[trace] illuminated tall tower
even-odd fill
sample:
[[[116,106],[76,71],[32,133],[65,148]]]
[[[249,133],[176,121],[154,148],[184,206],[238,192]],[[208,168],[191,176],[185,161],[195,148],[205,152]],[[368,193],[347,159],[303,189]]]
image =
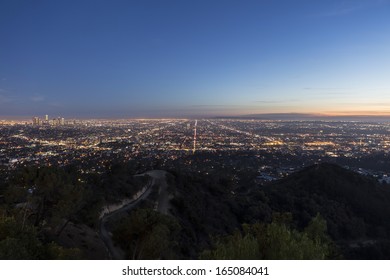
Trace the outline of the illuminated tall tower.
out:
[[[39,125],[40,124],[40,120],[39,117],[33,117],[32,122],[33,120],[33,125]]]
[[[46,123],[49,119],[49,117],[46,113],[45,118]]]

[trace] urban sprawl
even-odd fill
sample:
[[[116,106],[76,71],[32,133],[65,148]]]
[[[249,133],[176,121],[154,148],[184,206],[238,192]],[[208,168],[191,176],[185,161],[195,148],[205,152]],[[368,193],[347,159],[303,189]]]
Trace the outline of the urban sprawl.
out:
[[[241,170],[245,168],[255,170],[257,180],[261,182],[271,181],[280,178],[311,164],[325,161],[337,163],[368,176],[373,176],[382,181],[390,182],[388,160],[390,145],[390,123],[327,121],[292,121],[221,119],[141,119],[119,120],[66,120],[60,117],[51,119],[46,114],[43,118],[34,117],[29,121],[0,121],[0,168],[5,172],[24,166],[34,165],[61,166],[72,164],[78,167],[82,173],[100,172],[114,161],[125,162],[133,159],[139,162],[141,169],[183,167],[199,172],[211,172],[216,169]]]

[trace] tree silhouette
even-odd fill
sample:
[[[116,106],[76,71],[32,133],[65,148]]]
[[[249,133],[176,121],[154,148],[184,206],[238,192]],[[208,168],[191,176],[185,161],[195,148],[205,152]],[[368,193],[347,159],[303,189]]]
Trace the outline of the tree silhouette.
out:
[[[326,259],[331,257],[331,245],[326,234],[326,222],[320,216],[316,216],[305,230],[301,232],[291,228],[283,222],[285,219],[278,215],[276,220],[269,224],[256,223],[251,225],[243,225],[243,232],[236,231],[231,235],[217,240],[213,250],[207,250],[202,253],[200,259],[290,259]],[[289,215],[284,216],[289,218]]]

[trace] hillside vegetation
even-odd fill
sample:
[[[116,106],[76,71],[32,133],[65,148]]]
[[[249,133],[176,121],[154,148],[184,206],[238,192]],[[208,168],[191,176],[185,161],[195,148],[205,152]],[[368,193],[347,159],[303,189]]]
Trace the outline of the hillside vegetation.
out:
[[[249,179],[250,172],[233,174],[218,172],[203,174],[182,170],[169,170],[166,180],[168,184],[169,209],[168,215],[155,211],[155,205],[159,198],[158,187],[134,209],[124,213],[109,225],[115,244],[121,247],[128,259],[357,259],[375,259],[390,258],[390,187],[333,164],[321,164],[309,167],[285,178],[263,186],[251,183]],[[149,182],[147,176],[133,176],[139,169],[134,162],[109,166],[104,174],[83,174],[72,168],[36,167],[19,170],[1,184],[0,221],[0,259],[96,259],[107,258],[104,242],[99,238],[99,214],[103,205],[130,197]]]

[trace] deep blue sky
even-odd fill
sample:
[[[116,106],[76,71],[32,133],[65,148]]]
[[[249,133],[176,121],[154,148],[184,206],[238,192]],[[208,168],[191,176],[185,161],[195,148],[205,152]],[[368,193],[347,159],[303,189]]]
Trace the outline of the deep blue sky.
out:
[[[172,0],[82,1],[0,0],[0,116],[59,115],[69,117],[122,117],[172,115],[183,116],[200,114],[215,115],[265,113],[384,114],[390,114],[390,0],[315,1],[311,0],[200,1]]]

